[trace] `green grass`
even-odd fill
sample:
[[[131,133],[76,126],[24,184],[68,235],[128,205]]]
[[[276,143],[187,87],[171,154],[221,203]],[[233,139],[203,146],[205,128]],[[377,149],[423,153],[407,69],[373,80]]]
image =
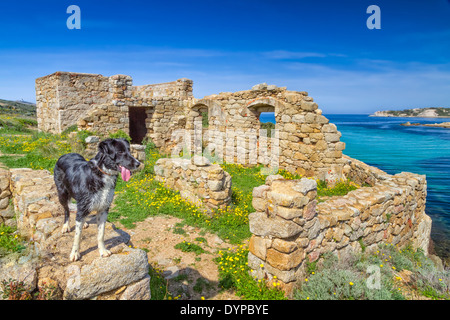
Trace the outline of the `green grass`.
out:
[[[23,117],[25,116],[30,117],[36,117],[36,106],[33,104],[23,103],[19,101],[12,101],[8,100],[0,99],[0,115],[14,116]]]
[[[167,280],[164,279],[163,274],[163,270],[161,270],[153,266],[150,266],[149,270],[150,280],[151,300],[163,300],[167,299],[170,294],[168,291],[168,284]]]
[[[232,196],[232,204],[229,208],[217,211],[211,215],[204,209],[197,207],[182,198],[178,192],[164,187],[162,183],[154,180],[153,165],[161,156],[152,145],[147,147],[146,152],[147,156],[144,170],[132,176],[129,182],[125,183],[119,179],[113,208],[110,212],[109,219],[113,221],[120,221],[126,228],[133,228],[136,222],[144,220],[146,217],[165,214],[174,216],[184,219],[187,224],[196,226],[217,234],[223,239],[228,240],[232,243],[239,243],[250,236],[248,225],[248,214],[254,211],[251,204],[253,188],[264,183],[265,176],[260,175],[260,168],[244,168],[239,165],[224,165],[225,169],[231,174],[233,179]]]
[[[77,128],[72,126],[60,134],[54,134],[38,132],[35,127],[29,130],[23,128],[14,133],[0,129],[0,152],[4,154],[0,159],[1,162],[10,168],[30,168],[38,170],[45,169],[52,172],[57,160],[63,155],[72,152],[83,153],[85,147],[84,138],[93,133],[84,131],[77,131],[76,136],[68,136]],[[20,118],[13,118],[27,125],[35,126],[34,121],[20,121]]]
[[[338,182],[333,186],[328,186],[328,182],[321,180],[317,180],[317,195],[320,203],[322,197],[343,196],[345,195],[349,192],[355,190],[359,188],[360,187],[350,180],[342,180]]]
[[[23,244],[23,239],[19,235],[15,233],[16,229],[2,224],[0,224],[0,258],[10,253],[23,251],[22,250],[26,248]]]
[[[263,280],[254,280],[250,274],[250,269],[247,264],[248,250],[245,246],[241,245],[224,251],[219,251],[219,256],[215,259],[219,269],[219,286],[223,289],[233,289],[235,293],[245,299],[252,300],[285,300],[286,298],[283,291],[279,288],[279,283],[276,279],[270,282]]]
[[[203,248],[196,244],[191,242],[184,241],[177,244],[176,244],[174,248],[177,249],[181,250],[183,252],[192,252],[196,254],[197,255],[208,252],[203,249]]]
[[[155,180],[153,168],[156,161],[165,155],[159,154],[153,143],[148,142],[146,146],[146,159],[143,171],[136,174],[126,183],[119,179],[117,185],[114,206],[110,211],[109,217],[110,221],[120,221],[126,228],[133,228],[136,222],[143,221],[147,216],[170,215],[184,219],[185,223],[202,228],[216,234],[221,238],[233,244],[238,244],[251,236],[248,224],[248,215],[255,211],[252,205],[252,192],[254,188],[265,183],[266,176],[261,173],[262,166],[246,167],[240,164],[221,164],[222,168],[232,176],[232,188],[231,205],[225,209],[219,209],[211,214],[207,213],[205,209],[197,207],[181,197],[179,192],[166,188],[162,183]],[[337,183],[336,189],[324,187],[319,183],[318,194],[344,194],[357,188],[352,182]],[[278,173],[287,179],[298,179],[302,177],[280,169]]]

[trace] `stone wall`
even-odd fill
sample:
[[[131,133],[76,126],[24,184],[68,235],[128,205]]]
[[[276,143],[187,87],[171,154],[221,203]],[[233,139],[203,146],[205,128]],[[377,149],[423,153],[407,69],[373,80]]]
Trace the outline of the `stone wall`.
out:
[[[365,163],[356,159],[343,155],[344,163],[343,172],[345,177],[346,177],[357,184],[361,185],[365,185],[374,186],[377,181],[385,180],[390,178],[390,175],[383,171],[378,168],[368,165]]]
[[[219,208],[223,209],[231,203],[231,176],[217,164],[212,164],[205,157],[195,156],[190,159],[174,158],[163,158],[158,160],[154,167],[155,175],[155,179],[164,183],[166,187],[180,191],[180,195],[195,205],[200,207],[204,207],[210,212],[215,209]]]
[[[85,138],[86,148],[82,154],[86,159],[90,159],[94,157],[98,152],[98,145],[100,141],[100,137],[96,136],[87,136],[89,137]],[[144,163],[144,162],[146,158],[145,150],[145,146],[140,144],[130,144],[130,152],[132,156],[142,163]]]
[[[17,169],[4,170],[0,168],[0,187],[3,191],[8,190],[6,186],[8,182],[10,192],[9,196],[13,201],[13,217],[9,220],[15,220],[20,234],[28,240],[25,251],[20,254],[12,254],[0,259],[0,281],[13,279],[25,282],[27,290],[31,292],[37,288],[45,285],[50,285],[59,289],[61,293],[61,297],[65,299],[150,299],[150,294],[147,254],[142,250],[129,248],[129,235],[115,228],[113,224],[107,222],[105,228],[105,245],[113,254],[107,258],[99,257],[97,247],[97,231],[95,214],[88,217],[89,227],[83,229],[81,244],[81,260],[74,262],[69,262],[69,257],[73,243],[76,206],[71,204],[71,220],[72,232],[61,234],[63,222],[63,210],[58,201],[56,189],[52,176],[47,170]]]
[[[141,86],[132,86],[132,77],[124,75],[114,75],[109,78],[110,90],[112,94],[111,100],[104,104],[100,104],[91,109],[88,113],[77,122],[78,128],[82,130],[87,130],[105,135],[121,130],[128,134],[130,133],[130,128],[129,107],[140,107],[145,108],[146,117],[145,121],[145,125],[147,129],[147,135],[162,152],[169,152],[173,148],[172,133],[178,129],[184,128],[185,124],[184,110],[192,97],[192,81],[187,79],[180,79],[173,82],[160,84]]]
[[[62,72],[57,72],[37,79],[35,80],[38,129],[42,131],[56,133],[60,133],[70,126],[76,124],[79,119],[95,106],[105,104],[112,99],[109,88],[108,78],[98,74],[89,74]]]
[[[4,224],[12,227],[16,225],[14,217],[14,212],[13,208],[10,204],[11,193],[10,186],[10,174],[9,170],[7,170],[0,168],[0,224]]]
[[[138,86],[134,86],[132,89],[132,97],[136,99],[161,99],[165,98],[170,97],[182,100],[185,99],[193,98],[193,81],[185,78],[184,78],[171,82]]]
[[[256,86],[249,90],[231,93],[227,92],[209,96],[195,102],[188,115],[186,129],[191,131],[191,137],[195,131],[195,120],[199,118],[200,110],[208,111],[209,121],[207,143],[213,144],[215,151],[223,154],[224,161],[245,164],[255,164],[259,163],[284,169],[290,172],[306,176],[315,176],[324,180],[330,173],[341,178],[344,162],[342,151],[345,147],[345,143],[340,142],[340,134],[335,125],[330,123],[307,92],[295,91],[290,91],[283,88],[262,84]],[[261,112],[274,112],[276,121],[275,128],[278,132],[271,138],[266,138],[260,128],[261,124],[259,119]]]
[[[298,279],[303,279],[305,261],[314,262],[324,253],[331,252],[339,255],[348,251],[360,252],[363,246],[365,250],[375,250],[380,243],[388,243],[402,247],[408,244],[428,252],[431,227],[431,220],[425,213],[426,189],[426,180],[424,176],[410,173],[400,173],[375,183],[373,187],[364,187],[350,192],[342,197],[333,197],[327,201],[317,204],[316,195],[316,182],[305,178],[298,180],[285,180],[280,176],[269,176],[265,184],[253,190],[253,207],[258,211],[249,215],[250,230],[253,234],[250,241],[248,261],[255,277],[272,279],[275,275],[289,294],[297,284]]]
[[[306,91],[291,91],[271,85],[262,84],[254,86],[251,90],[235,92],[225,92],[205,97],[199,100],[194,98],[192,94],[193,80],[181,79],[167,83],[139,86],[133,86],[132,77],[125,75],[115,75],[108,78],[98,75],[92,75],[59,72],[36,80],[36,86],[39,130],[59,132],[68,126],[77,123],[79,129],[89,130],[104,135],[121,130],[130,135],[130,108],[140,107],[145,109],[146,136],[152,140],[162,153],[169,153],[180,146],[180,140],[184,139],[182,148],[192,155],[201,155],[206,147],[223,161],[246,164],[265,164],[275,169],[279,167],[293,173],[325,179],[329,176],[342,178],[345,160],[342,153],[346,145],[339,140],[341,135],[334,124],[330,123]],[[274,112],[276,120],[275,135],[268,138],[260,129],[260,112]],[[205,111],[208,115],[209,128],[202,128],[202,115]]]

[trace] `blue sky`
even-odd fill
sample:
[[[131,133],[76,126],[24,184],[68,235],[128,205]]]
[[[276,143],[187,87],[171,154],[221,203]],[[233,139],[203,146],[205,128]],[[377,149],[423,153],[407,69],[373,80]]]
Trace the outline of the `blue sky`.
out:
[[[450,0],[400,0],[380,1],[376,0],[308,1],[259,0],[221,1],[204,0],[166,1],[121,1],[42,0],[38,1],[0,1],[0,98],[35,101],[34,79],[58,71],[97,73],[105,75],[124,74],[132,76],[135,85],[172,81],[184,77],[194,80],[194,95],[198,98],[219,92],[245,90],[256,84],[264,82],[286,87],[290,90],[308,91],[325,113],[368,113],[382,109],[402,109],[407,107],[450,106]],[[81,30],[70,30],[66,27],[67,7],[74,4],[81,8]],[[370,30],[366,27],[367,7],[374,4],[381,8],[381,30]]]

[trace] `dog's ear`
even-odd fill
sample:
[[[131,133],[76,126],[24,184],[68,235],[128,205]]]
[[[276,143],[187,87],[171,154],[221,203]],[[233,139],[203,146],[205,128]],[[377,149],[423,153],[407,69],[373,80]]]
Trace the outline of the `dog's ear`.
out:
[[[100,153],[104,156],[112,156],[114,152],[112,144],[113,140],[111,139],[107,139],[99,143],[98,148],[99,153]]]
[[[130,147],[130,141],[125,138],[119,138],[116,140],[119,140],[123,141],[128,148]]]

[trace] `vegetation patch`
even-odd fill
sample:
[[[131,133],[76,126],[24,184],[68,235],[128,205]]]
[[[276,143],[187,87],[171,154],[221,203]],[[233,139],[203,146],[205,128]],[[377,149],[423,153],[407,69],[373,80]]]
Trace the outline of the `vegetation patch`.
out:
[[[425,256],[421,250],[415,250],[410,247],[399,249],[393,245],[381,244],[378,250],[372,253],[364,252],[357,254],[348,254],[339,259],[333,254],[325,254],[322,260],[312,269],[308,269],[300,290],[296,291],[294,295],[295,299],[306,300],[401,300],[408,298],[411,292],[434,299],[450,299],[449,291],[450,283],[450,271],[438,271],[431,260]]]
[[[0,224],[0,258],[5,255],[10,253],[23,251],[22,250],[26,248],[23,244],[23,238],[16,233],[16,229],[2,224]]]
[[[346,180],[342,180],[338,182],[333,186],[329,186],[329,182],[322,180],[317,180],[317,194],[319,201],[323,201],[323,197],[341,196],[345,195],[351,191],[358,189],[360,186],[348,179]]]
[[[219,251],[219,255],[216,260],[219,270],[219,286],[225,290],[234,289],[237,295],[241,296],[246,299],[253,300],[285,300],[286,298],[283,291],[279,288],[279,282],[275,279],[270,282],[263,280],[254,279],[250,274],[250,269],[248,266],[248,248],[243,245],[238,246],[225,251]]]
[[[203,248],[196,244],[191,242],[184,241],[177,244],[176,244],[174,248],[177,249],[181,250],[183,252],[193,252],[197,255],[199,255],[206,252]]]

